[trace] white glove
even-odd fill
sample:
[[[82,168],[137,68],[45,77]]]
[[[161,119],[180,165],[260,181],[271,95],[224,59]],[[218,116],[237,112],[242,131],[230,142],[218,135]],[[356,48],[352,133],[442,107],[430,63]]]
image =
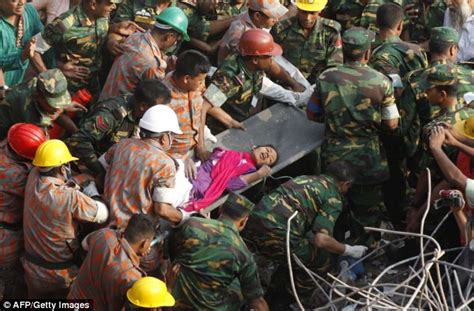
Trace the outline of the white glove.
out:
[[[314,86],[312,86],[308,88],[303,92],[294,92],[294,96],[295,100],[294,106],[298,107],[302,107],[303,106],[308,102],[314,91]]]
[[[96,196],[100,196],[100,195],[96,186],[96,185],[95,181],[91,181],[88,185],[84,187],[82,192],[91,198]]]
[[[188,212],[184,210],[180,210],[180,211],[182,214],[182,218],[179,223],[175,226],[175,228],[179,228],[180,227],[189,220],[190,217],[194,214],[196,214],[196,212]]]
[[[343,254],[343,256],[350,256],[354,258],[359,258],[361,257],[367,252],[368,248],[368,247],[360,245],[356,245],[352,246],[347,244],[345,244],[345,250]]]
[[[217,138],[211,133],[210,129],[206,126],[205,125],[204,134],[205,140],[207,140],[211,142],[211,143],[215,143],[217,142]]]

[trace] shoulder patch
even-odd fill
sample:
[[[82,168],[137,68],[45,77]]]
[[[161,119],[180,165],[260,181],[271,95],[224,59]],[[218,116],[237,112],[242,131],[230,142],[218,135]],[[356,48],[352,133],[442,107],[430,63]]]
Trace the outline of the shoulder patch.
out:
[[[340,23],[334,20],[329,19],[325,18],[322,18],[323,25],[325,25],[334,29],[338,32],[340,33],[342,29],[342,27]]]
[[[103,116],[101,114],[96,120],[96,125],[97,129],[101,130],[102,131],[106,131],[108,130],[108,126],[105,121]]]

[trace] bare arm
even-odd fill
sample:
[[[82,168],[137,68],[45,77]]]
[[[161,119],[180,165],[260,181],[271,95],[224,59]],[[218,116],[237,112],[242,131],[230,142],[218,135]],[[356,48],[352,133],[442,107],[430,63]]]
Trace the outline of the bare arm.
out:
[[[170,204],[158,202],[154,202],[154,209],[155,215],[160,217],[174,224],[175,225],[179,224],[183,217],[182,213],[178,210],[171,206]]]
[[[232,118],[229,114],[219,107],[213,107],[207,111],[207,113],[223,124],[227,128],[238,128],[244,130],[245,130],[245,127],[239,122]]]
[[[210,21],[210,36],[224,32],[228,29],[231,23],[239,17],[237,16],[233,16],[235,17],[231,17],[224,19],[220,20]]]
[[[73,121],[66,113],[62,113],[55,121],[63,128],[68,132],[72,134],[73,133],[75,133],[79,131],[79,129],[75,123]]]
[[[285,84],[292,88],[293,91],[298,92],[304,92],[305,88],[290,76],[287,71],[282,68],[279,64],[274,61],[271,66],[267,73],[268,74],[270,78],[276,79],[283,82]]]
[[[340,255],[344,254],[345,250],[345,245],[339,242],[335,239],[327,234],[319,232],[315,234],[314,240],[314,244],[319,248],[326,250],[326,251]]]
[[[396,129],[398,126],[399,119],[398,118],[396,119],[384,120],[382,121],[386,128],[387,128],[392,131]]]
[[[37,52],[36,51],[31,59],[31,61],[33,65],[38,72],[39,73],[46,71],[47,69],[46,65],[45,65],[41,55]]]

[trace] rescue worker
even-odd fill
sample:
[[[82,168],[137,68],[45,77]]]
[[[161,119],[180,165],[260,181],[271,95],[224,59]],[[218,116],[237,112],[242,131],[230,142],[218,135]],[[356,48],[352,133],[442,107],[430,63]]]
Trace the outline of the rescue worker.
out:
[[[150,246],[155,234],[155,226],[151,218],[147,215],[141,213],[133,215],[124,230],[114,230],[110,228],[106,228],[93,232],[86,237],[82,243],[83,248],[87,251],[87,254],[67,297],[69,299],[94,299],[94,309],[100,311],[111,310],[109,311],[121,310],[126,301],[126,294],[131,286],[147,274],[139,267],[141,257],[149,252]]]
[[[156,17],[171,5],[173,1],[169,0],[123,0],[117,7],[117,9],[112,19],[112,23],[115,23],[125,21],[134,21],[136,24],[145,29],[150,28],[155,24]]]
[[[218,54],[218,65],[222,64],[227,57],[231,55],[239,52],[239,43],[241,38],[245,32],[251,29],[261,29],[269,31],[277,21],[283,17],[289,11],[279,1],[263,0],[264,1],[253,0],[248,1],[248,9],[246,13],[239,16],[237,20],[233,22],[223,37]],[[310,85],[294,65],[283,59],[275,58],[276,62],[272,63],[272,66],[266,71],[270,78],[289,87],[296,92],[304,92]]]
[[[132,93],[139,82],[144,79],[164,79],[167,67],[167,62],[171,60],[165,55],[165,51],[181,41],[183,39],[189,42],[189,37],[187,34],[188,21],[186,15],[178,8],[173,7],[165,9],[156,19],[156,22],[151,30],[144,33],[137,33],[130,36],[123,45],[124,53],[115,59],[99,99]]]
[[[125,306],[126,311],[136,311],[140,310],[157,311],[161,310],[161,307],[171,307],[175,305],[175,299],[168,291],[165,283],[157,278],[151,277],[143,277],[135,282],[131,288],[127,292],[127,298],[128,300]]]
[[[240,40],[240,44],[239,53],[228,57],[224,63],[220,66],[211,78],[211,82],[204,95],[205,99],[214,107],[220,107],[234,119],[240,122],[246,119],[262,110],[262,103],[258,104],[258,98],[263,85],[263,80],[265,75],[264,71],[268,69],[272,62],[272,56],[281,55],[282,51],[281,47],[273,42],[272,36],[263,30],[253,29],[246,32]],[[218,133],[226,129],[213,118],[209,124],[212,133]],[[207,114],[213,115],[212,109]]]
[[[53,69],[41,73],[36,77],[27,82],[20,84],[8,91],[5,98],[0,105],[0,139],[5,138],[9,129],[13,124],[21,122],[28,122],[44,128],[46,130],[55,120],[66,129],[70,131],[74,131],[78,129],[71,119],[66,114],[62,114],[63,111],[82,111],[85,109],[81,105],[71,102],[71,98],[67,90],[67,82],[65,77],[61,71],[57,69]]]
[[[435,0],[431,1],[427,0],[421,1],[407,1],[407,4],[404,8],[405,12],[409,18],[409,22],[406,28],[406,32],[404,35],[407,41],[414,42],[420,44],[430,40],[430,33],[433,28],[442,26],[447,5],[447,1]]]
[[[42,50],[36,50],[39,52],[46,52],[49,48],[54,47],[57,68],[61,70],[68,79],[68,90],[73,93],[85,87],[92,95],[98,95],[99,87],[99,82],[98,77],[102,62],[102,55],[101,51],[105,45],[108,31],[113,32],[117,32],[122,28],[126,29],[130,26],[132,22],[125,22],[109,26],[108,18],[110,14],[122,0],[82,0],[80,4],[72,8],[46,26],[38,40],[38,44],[42,46]]]
[[[268,306],[264,298],[255,262],[253,256],[247,248],[239,233],[244,228],[254,204],[244,197],[231,192],[221,208],[221,216],[217,219],[210,219],[193,217],[171,236],[170,247],[170,254],[172,261],[171,278],[176,277],[176,280],[172,287],[172,294],[176,301],[175,310],[201,310],[205,309],[220,310],[237,310],[245,301],[253,311],[268,310]]]
[[[380,6],[377,12],[377,24],[380,30],[380,37],[382,44],[375,49],[372,54],[369,61],[369,66],[391,78],[394,88],[396,98],[399,98],[403,90],[405,78],[410,71],[424,69],[428,66],[428,62],[426,54],[420,46],[407,42],[401,41],[400,36],[403,30],[403,25],[404,15],[403,8],[397,4],[391,3],[387,3]],[[381,138],[387,155],[387,159],[390,172],[390,178],[384,185],[384,200],[390,220],[396,225],[401,223],[404,219],[402,204],[406,203],[406,188],[407,184],[405,174],[406,170],[405,155],[405,148],[402,137],[398,135],[388,134],[389,135],[382,134]]]
[[[148,109],[140,120],[140,139],[134,138],[122,140],[107,151],[99,160],[107,171],[105,178],[104,195],[111,210],[110,223],[120,228],[125,228],[132,214],[141,213],[150,215],[156,224],[160,217],[176,225],[185,221],[189,215],[174,208],[174,188],[176,170],[175,161],[167,153],[172,144],[174,136],[182,133],[175,112],[167,105],[157,105]]]
[[[218,19],[224,19],[230,17],[236,16],[246,11],[247,9],[247,0],[220,0],[217,6],[216,11]]]
[[[10,128],[6,139],[0,142],[0,181],[0,276],[0,288],[4,288],[4,293],[0,292],[0,296],[6,298],[11,298],[15,297],[16,289],[20,282],[21,270],[20,257],[23,251],[23,236],[22,223],[26,181],[29,173],[33,167],[31,163],[34,157],[36,150],[46,139],[45,135],[42,129],[32,124],[26,123],[17,123]]]
[[[196,171],[195,165],[192,159],[193,153],[200,159],[205,160],[209,157],[210,153],[206,150],[204,143],[204,126],[206,110],[203,109],[203,99],[202,92],[205,87],[205,80],[210,67],[210,63],[207,57],[203,54],[194,50],[189,50],[180,54],[176,62],[176,66],[175,70],[167,74],[163,82],[168,88],[172,94],[172,98],[169,106],[174,110],[178,117],[179,126],[183,132],[175,136],[171,146],[168,152],[172,157],[183,161],[185,169],[186,175],[194,178]]]
[[[312,84],[314,83],[321,72],[327,68],[336,66],[343,63],[342,49],[342,43],[340,35],[341,27],[339,23],[333,20],[324,18],[319,15],[326,5],[328,0],[296,0],[297,12],[297,16],[289,18],[279,22],[272,28],[271,32],[276,42],[282,46],[283,50],[283,56],[302,72],[305,78]]]
[[[25,248],[25,255],[22,259],[26,282],[28,287],[28,298],[33,299],[39,299],[64,298],[79,269],[79,264],[77,260],[77,252],[80,246],[78,227],[80,222],[96,223],[101,224],[106,222],[109,213],[105,204],[101,202],[97,189],[90,185],[82,189],[71,178],[70,162],[78,159],[72,157],[66,145],[61,140],[48,140],[39,146],[32,163],[35,167],[29,174],[25,190],[23,221]]]
[[[249,241],[259,255],[264,257],[280,267],[272,279],[270,287],[274,289],[279,288],[284,284],[287,291],[291,294],[290,282],[288,278],[288,270],[286,246],[287,222],[289,217],[298,211],[291,224],[290,239],[290,250],[311,270],[323,276],[335,268],[335,254],[360,258],[366,251],[368,247],[358,245],[352,246],[338,242],[333,236],[335,224],[343,208],[343,197],[350,188],[355,178],[356,173],[346,161],[335,161],[328,166],[325,174],[318,176],[300,176],[286,182],[269,194],[264,196],[252,211],[243,233],[244,239]],[[298,294],[306,306],[318,307],[310,300],[314,289],[314,284],[307,274],[294,263],[293,270]]]
[[[458,81],[458,68],[453,64],[440,64],[432,68],[427,78],[427,85],[425,90],[428,100],[431,105],[435,105],[439,107],[439,114],[429,123],[423,129],[422,154],[419,166],[418,172],[424,172],[426,167],[430,168],[433,184],[440,182],[444,177],[430,151],[429,146],[429,138],[433,130],[441,123],[453,125],[470,117],[474,112],[471,108],[465,107],[462,109],[458,109],[457,91]],[[413,232],[418,230],[421,219],[425,209],[418,205],[411,208],[407,215],[407,231]],[[425,172],[419,176],[416,196],[419,197],[426,195],[427,188],[423,184],[427,184],[427,177]],[[454,162],[456,161],[458,154],[457,148],[448,145],[443,147],[444,153]]]
[[[105,171],[97,159],[116,143],[125,138],[138,137],[138,122],[148,108],[158,104],[168,104],[171,97],[170,93],[166,87],[158,80],[142,80],[137,86],[133,95],[129,94],[121,96],[111,97],[100,102],[95,106],[93,112],[83,119],[80,125],[79,131],[71,135],[66,141],[73,155],[77,157],[93,172],[97,174],[105,173]]]
[[[370,45],[375,36],[373,32],[355,26],[343,34],[343,41],[344,65],[329,69],[321,74],[316,84],[314,93],[307,106],[307,115],[309,119],[325,124],[325,137],[321,151],[321,160],[324,173],[328,164],[337,160],[345,160],[351,163],[358,172],[357,176],[348,194],[348,199],[353,220],[362,226],[377,227],[381,224],[383,208],[382,185],[389,175],[385,152],[380,147],[380,134],[382,130],[392,131],[397,128],[399,116],[390,80],[384,75],[367,66],[371,51]],[[374,247],[373,242],[380,237],[376,234],[362,234],[357,237],[360,243]]]

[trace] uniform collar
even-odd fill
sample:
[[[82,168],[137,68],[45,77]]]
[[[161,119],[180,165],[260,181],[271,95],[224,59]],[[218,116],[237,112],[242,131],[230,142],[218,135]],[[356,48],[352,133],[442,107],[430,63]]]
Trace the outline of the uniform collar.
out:
[[[250,78],[251,78],[259,72],[257,72],[253,73],[249,71],[244,62],[243,56],[237,55],[237,62],[243,73]],[[241,77],[236,77],[239,78]]]
[[[239,232],[235,224],[231,220],[227,219],[219,219],[219,221],[221,221],[224,225],[226,227],[232,230],[233,231],[235,231],[238,235],[239,233]]]
[[[384,40],[384,43],[401,42],[401,38],[400,40],[399,36],[393,35],[389,37]]]
[[[90,27],[94,25],[95,23],[88,17],[83,8],[82,4],[76,6],[75,11],[76,16],[80,23],[82,27]]]

